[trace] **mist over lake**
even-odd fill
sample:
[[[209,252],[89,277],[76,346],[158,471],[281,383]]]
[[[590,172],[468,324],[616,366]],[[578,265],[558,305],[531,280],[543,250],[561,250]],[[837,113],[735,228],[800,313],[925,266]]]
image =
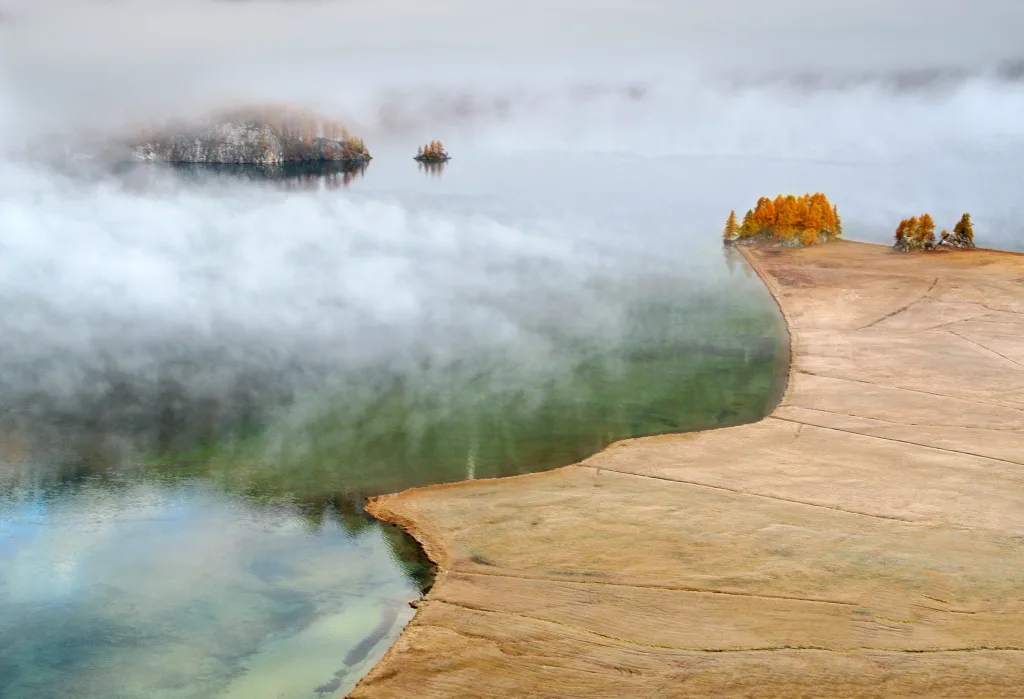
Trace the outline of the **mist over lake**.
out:
[[[430,568],[413,541],[363,514],[364,497],[435,482],[516,474],[567,465],[625,437],[738,424],[761,418],[777,401],[788,357],[784,327],[771,297],[743,260],[722,252],[719,234],[728,213],[780,192],[828,192],[851,240],[888,242],[899,219],[928,210],[944,228],[970,210],[980,246],[1024,250],[1024,213],[1017,189],[1024,171],[1024,56],[1019,50],[1024,7],[1012,2],[718,2],[377,2],[0,0],[0,639],[0,697],[311,697],[343,694],[384,652],[413,612],[408,606],[430,583]],[[100,162],[93,145],[140,128],[266,102],[294,104],[329,115],[365,141],[375,159],[359,173],[308,171],[272,177],[256,172]],[[454,159],[443,170],[423,171],[412,159],[418,145],[441,138]]]

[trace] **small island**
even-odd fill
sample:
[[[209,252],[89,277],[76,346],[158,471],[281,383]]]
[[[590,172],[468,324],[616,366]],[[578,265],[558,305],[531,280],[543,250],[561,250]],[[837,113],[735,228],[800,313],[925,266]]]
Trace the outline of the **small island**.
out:
[[[441,163],[446,162],[451,159],[449,154],[445,150],[443,144],[439,141],[435,140],[419,148],[414,159],[419,162],[424,163]]]
[[[920,216],[902,220],[896,229],[894,249],[904,253],[915,249],[924,250],[935,250],[943,248],[962,249],[971,249],[975,247],[973,224],[969,213],[964,213],[954,227],[952,235],[945,229],[941,231],[940,238],[936,241],[935,228],[935,222],[930,214],[925,213]]]
[[[221,113],[196,123],[180,124],[150,132],[136,139],[130,148],[134,160],[198,164],[277,165],[288,163],[326,162],[359,165],[367,163],[372,158],[363,140],[353,136],[338,122],[307,110],[278,106],[245,108]]]
[[[822,193],[800,195],[779,195],[773,200],[767,197],[760,197],[754,209],[747,211],[741,224],[737,221],[736,212],[732,211],[727,220],[723,234],[723,242],[728,245],[768,242],[785,247],[800,247],[820,244],[833,240],[842,235],[842,224],[837,207]]]

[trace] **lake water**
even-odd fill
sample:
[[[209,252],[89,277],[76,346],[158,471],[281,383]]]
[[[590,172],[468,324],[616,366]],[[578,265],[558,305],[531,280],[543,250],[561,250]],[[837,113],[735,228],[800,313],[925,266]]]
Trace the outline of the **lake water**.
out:
[[[365,497],[435,482],[516,474],[570,464],[623,437],[756,421],[778,400],[788,351],[781,315],[758,278],[718,241],[727,214],[779,193],[825,192],[840,208],[847,238],[887,243],[898,221],[928,211],[942,229],[972,211],[979,245],[1023,250],[1024,84],[1019,58],[1021,3],[832,3],[827,12],[775,3],[583,2],[406,2],[195,3],[6,3],[0,25],[0,699],[311,699],[343,696],[398,636],[432,575],[415,542],[363,515]],[[19,160],[26,147],[36,161],[68,132],[102,136],[233,105],[267,102],[299,104],[338,118],[369,143],[375,158],[366,170],[97,168],[88,163],[53,169]],[[455,158],[444,168],[421,168],[411,159],[418,143],[440,137]],[[359,27],[324,39],[320,27]]]
[[[400,530],[364,516],[364,497],[436,482],[517,474],[574,463],[619,438],[756,421],[778,397],[787,351],[783,324],[773,301],[742,259],[722,252],[715,229],[692,231],[658,168],[646,173],[595,162],[478,156],[452,162],[445,171],[427,171],[402,158],[378,159],[363,173],[294,173],[268,180],[255,172],[131,169],[99,184],[70,176],[45,229],[7,237],[8,251],[22,261],[6,283],[0,375],[0,693],[5,699],[90,698],[208,699],[342,696],[385,651],[414,612],[408,604],[431,584],[430,564]]]

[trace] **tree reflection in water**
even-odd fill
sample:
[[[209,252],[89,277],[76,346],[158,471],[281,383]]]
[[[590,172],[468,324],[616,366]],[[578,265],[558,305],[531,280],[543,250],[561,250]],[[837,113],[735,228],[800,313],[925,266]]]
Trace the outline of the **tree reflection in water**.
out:
[[[316,191],[321,189],[334,190],[346,188],[356,180],[364,176],[368,168],[368,163],[349,163],[325,161],[319,162],[284,163],[277,165],[243,164],[205,164],[177,163],[172,165],[176,173],[189,179],[214,178],[247,179],[251,181],[268,181],[276,184],[285,191]]]
[[[440,178],[447,164],[445,161],[431,162],[424,162],[420,161],[418,164],[420,171],[429,176]]]

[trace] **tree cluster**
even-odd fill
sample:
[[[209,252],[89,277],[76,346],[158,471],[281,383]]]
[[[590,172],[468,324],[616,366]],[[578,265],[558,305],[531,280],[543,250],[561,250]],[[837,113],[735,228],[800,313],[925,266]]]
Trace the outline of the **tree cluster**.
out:
[[[269,104],[244,108],[221,114],[220,119],[242,121],[269,125],[280,139],[300,142],[311,146],[316,140],[321,139],[342,143],[348,150],[364,154],[368,153],[364,141],[352,136],[344,126],[334,119],[320,115],[310,110],[283,104]]]
[[[799,196],[781,194],[773,200],[767,197],[760,197],[754,209],[747,211],[741,223],[737,222],[735,211],[731,212],[723,233],[723,240],[728,243],[751,242],[761,240],[796,246],[806,246],[827,242],[842,234],[842,224],[837,207],[829,202],[825,194],[816,193]]]
[[[945,230],[941,231],[940,238],[936,241],[935,224],[931,215],[925,213],[920,216],[902,220],[895,231],[895,249],[905,252],[915,249],[930,250],[942,247],[967,249],[975,247],[973,225],[969,212],[964,214],[955,226],[952,234]]]
[[[423,161],[439,161],[448,160],[450,156],[446,152],[442,143],[435,140],[419,148],[415,159]]]

